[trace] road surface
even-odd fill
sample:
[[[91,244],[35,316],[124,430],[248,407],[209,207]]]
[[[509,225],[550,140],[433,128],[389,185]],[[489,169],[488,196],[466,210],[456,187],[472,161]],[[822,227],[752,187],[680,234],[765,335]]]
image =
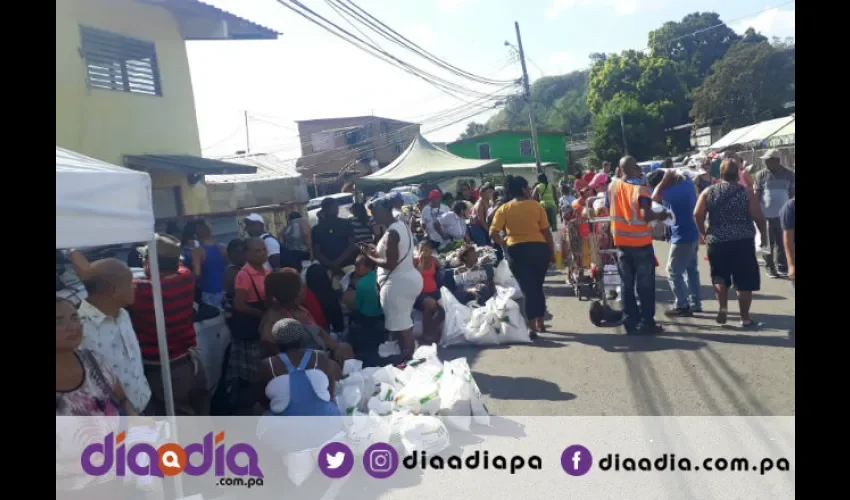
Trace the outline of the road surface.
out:
[[[738,326],[737,302],[731,302],[727,325],[718,325],[714,320],[717,308],[709,282],[708,262],[702,259],[706,250],[700,249],[700,267],[704,313],[691,318],[668,319],[662,315],[672,297],[666,278],[667,243],[655,243],[661,266],[657,268],[657,318],[667,331],[660,336],[626,336],[621,328],[596,328],[588,319],[589,302],[576,300],[566,286],[561,272],[551,272],[545,284],[551,316],[547,333],[532,345],[499,346],[490,348],[457,347],[441,350],[444,360],[466,355],[491,412],[501,416],[640,415],[795,415],[795,343],[789,333],[794,323],[795,308],[789,281],[762,277],[762,290],[754,295],[753,318],[763,323],[761,331],[742,331]]]

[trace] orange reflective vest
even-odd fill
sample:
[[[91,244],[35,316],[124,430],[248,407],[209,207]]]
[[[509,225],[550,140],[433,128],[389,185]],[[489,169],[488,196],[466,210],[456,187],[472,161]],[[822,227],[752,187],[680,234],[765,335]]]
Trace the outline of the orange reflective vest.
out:
[[[638,200],[642,196],[650,197],[648,186],[636,185],[620,180],[616,180],[609,185],[607,194],[610,207],[611,229],[614,245],[618,247],[641,247],[653,244],[651,230],[647,223],[641,219]]]

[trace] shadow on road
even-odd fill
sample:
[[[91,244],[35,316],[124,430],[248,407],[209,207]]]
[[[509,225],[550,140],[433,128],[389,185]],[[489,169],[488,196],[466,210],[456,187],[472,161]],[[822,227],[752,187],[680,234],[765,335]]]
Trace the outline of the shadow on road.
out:
[[[569,401],[577,398],[575,394],[563,392],[557,384],[549,381],[527,377],[515,377],[492,375],[479,372],[473,372],[473,376],[482,393],[486,394],[492,399],[515,400]]]
[[[648,352],[670,350],[696,350],[705,346],[705,342],[672,338],[665,336],[654,336],[628,335],[621,333],[570,333],[550,332],[545,335],[558,335],[561,341],[569,341],[591,346],[599,347],[608,352]]]

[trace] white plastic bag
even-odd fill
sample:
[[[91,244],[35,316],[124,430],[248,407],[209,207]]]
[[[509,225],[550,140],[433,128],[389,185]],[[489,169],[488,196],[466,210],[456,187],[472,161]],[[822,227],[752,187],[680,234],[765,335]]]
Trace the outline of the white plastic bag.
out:
[[[657,202],[653,201],[651,208],[653,212],[657,213],[668,212],[670,215],[670,217],[664,220],[663,224],[669,227],[675,226],[675,216],[673,212],[667,209],[661,204]],[[654,227],[659,221],[651,221],[647,224],[651,227]]]
[[[415,416],[410,416],[403,421],[401,429],[401,440],[408,455],[415,451],[422,451],[432,456],[437,454],[449,447],[450,443],[449,434],[444,424],[437,417]]]
[[[387,365],[380,368],[373,373],[372,379],[375,384],[385,383],[390,385],[396,389],[400,389],[404,385],[401,381],[400,377],[402,377],[402,371],[392,365]]]
[[[518,304],[515,301],[508,297],[510,292],[506,290],[503,294],[497,289],[497,295],[489,300],[494,301],[497,310],[501,312],[499,325],[500,331],[499,339],[501,343],[530,343],[531,339],[528,330],[527,323]]]
[[[360,404],[362,396],[360,385],[348,385],[350,386],[337,387],[337,393],[335,399],[337,406],[343,415],[352,415],[358,408]]]
[[[460,377],[464,380],[469,383],[470,397],[470,403],[474,422],[480,425],[484,425],[489,426],[489,411],[483,402],[483,398],[481,392],[472,376],[469,366],[465,358],[460,358],[443,363],[453,374]]]
[[[404,386],[397,394],[395,400],[396,408],[405,409],[414,414],[438,414],[440,409],[439,388],[436,382],[416,379]]]
[[[302,451],[287,454],[282,457],[283,464],[287,469],[288,476],[292,483],[297,486],[304,482],[312,473],[316,467],[318,450],[304,450]]]
[[[472,418],[470,398],[470,385],[466,380],[455,374],[448,366],[439,381],[440,410],[440,414],[448,424],[462,431],[469,431],[471,424]]]
[[[378,346],[378,353],[379,357],[383,358],[387,358],[392,356],[396,356],[401,354],[401,350],[399,345],[397,341],[388,341],[383,343]]]
[[[344,365],[342,371],[342,376],[347,376],[362,371],[363,362],[359,360],[353,359],[349,359],[344,362]]]
[[[494,284],[500,286],[507,288],[513,288],[515,294],[511,297],[515,300],[523,298],[520,286],[516,279],[513,275],[506,260],[502,260],[495,269],[494,274]]]
[[[443,333],[440,343],[443,347],[457,344],[461,344],[466,342],[465,337],[467,331],[467,325],[471,317],[472,310],[460,303],[448,289],[444,287],[441,290],[440,306],[444,309],[445,317],[443,325]]]
[[[390,428],[387,421],[381,416],[358,414],[352,418],[351,423],[346,432],[346,437],[354,453],[362,455],[369,446],[377,442],[386,442],[390,436]]]

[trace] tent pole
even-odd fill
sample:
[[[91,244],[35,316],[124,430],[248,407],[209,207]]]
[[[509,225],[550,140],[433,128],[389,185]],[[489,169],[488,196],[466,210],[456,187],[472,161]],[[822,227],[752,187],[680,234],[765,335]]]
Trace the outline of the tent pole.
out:
[[[174,404],[169,354],[167,341],[160,274],[158,258],[156,233],[148,244],[148,259],[151,277],[157,338],[160,358],[163,388],[167,416],[173,441],[178,442],[178,432]],[[183,498],[182,481],[178,474],[175,478],[174,486],[176,498]]]

